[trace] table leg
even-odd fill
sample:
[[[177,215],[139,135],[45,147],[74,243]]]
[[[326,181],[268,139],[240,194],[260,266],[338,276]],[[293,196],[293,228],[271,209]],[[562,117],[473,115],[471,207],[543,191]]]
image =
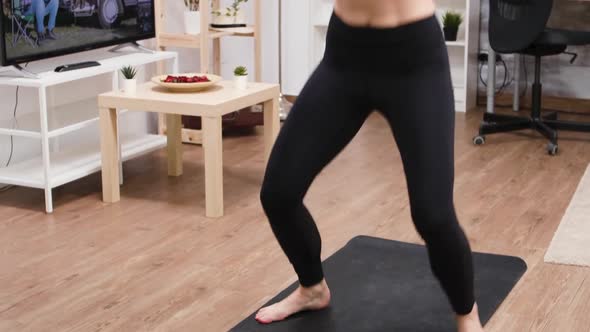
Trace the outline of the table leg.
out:
[[[222,121],[220,116],[215,117],[202,117],[203,137],[203,143],[205,167],[206,212],[206,217],[220,217],[224,215],[223,192],[223,164],[222,155],[223,151],[222,144]]]
[[[118,151],[119,155],[119,182],[120,186],[122,186],[124,181],[123,174],[122,150],[120,136],[120,132],[117,132],[119,143]],[[113,72],[112,79],[112,90],[114,91],[118,91],[119,89],[119,71],[117,70]],[[120,121],[119,115],[120,115],[118,110],[117,113],[117,126],[119,126],[119,119]]]
[[[265,157],[267,161],[270,155],[273,146],[280,129],[279,108],[279,97],[277,97],[268,101],[264,103],[264,129],[265,151]]]
[[[214,61],[213,65],[214,69],[214,74],[221,75],[221,47],[220,38],[215,38],[213,41],[213,57]]]
[[[117,118],[117,110],[113,108],[102,108],[99,110],[100,124],[101,149],[102,167],[102,179],[103,201],[109,203],[120,201],[119,170],[118,135]]]
[[[53,205],[51,179],[50,145],[48,129],[47,106],[47,102],[46,87],[39,87],[38,91],[39,95],[40,127],[43,164],[43,174],[45,195],[46,213],[53,213]]]
[[[183,174],[182,153],[182,138],[181,129],[182,125],[181,120],[181,115],[175,114],[166,114],[167,142],[168,166],[168,176],[179,176]]]

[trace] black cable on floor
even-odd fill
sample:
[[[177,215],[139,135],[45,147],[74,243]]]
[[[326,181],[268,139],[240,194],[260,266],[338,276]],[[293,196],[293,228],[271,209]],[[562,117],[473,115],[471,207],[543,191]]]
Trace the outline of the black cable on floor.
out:
[[[12,134],[10,137],[10,151],[8,159],[4,167],[8,167],[10,164],[12,160],[14,149],[14,137]],[[16,121],[16,113],[18,108],[19,96],[19,86],[17,86],[16,89],[15,104],[13,112],[13,121]],[[3,192],[8,190],[12,188],[10,184],[0,188],[0,192]]]
[[[503,82],[502,84],[496,93],[496,95],[498,95],[502,94],[505,88],[513,83],[514,79],[513,76],[509,82],[508,79],[508,74],[509,76],[508,68],[504,59],[502,59],[500,60],[503,66],[505,71],[504,74]]]
[[[6,163],[5,167],[9,166],[12,160],[14,149],[14,137],[12,134],[10,137],[10,150],[9,157]],[[16,121],[16,115],[18,107],[19,99],[19,86],[16,87],[15,103],[13,113],[13,121]]]
[[[508,73],[507,66],[506,62],[501,58],[501,62],[505,70],[505,73],[502,85],[498,89],[495,93],[495,97],[501,95],[504,91],[504,89],[514,83],[514,74],[508,82],[507,77]],[[521,56],[522,65],[524,66],[525,86],[524,90],[520,96],[521,98],[525,97],[528,90],[528,71],[526,66],[525,57]],[[484,81],[482,74],[484,64],[482,63],[479,68],[479,76],[480,80],[485,87],[487,87],[487,82]],[[514,105],[495,103],[495,107],[511,107]],[[485,106],[485,104],[478,101],[476,106]]]
[[[17,122],[16,121],[16,116],[18,108],[19,100],[19,94],[20,86],[16,86],[15,99],[15,103],[13,111],[13,121]],[[12,160],[14,152],[14,137],[12,134],[10,137],[10,151],[8,159],[4,167],[8,167],[10,164]],[[4,187],[0,188],[0,192],[3,192],[13,187],[9,185]],[[27,62],[24,66],[25,67],[25,69],[28,64]]]
[[[495,94],[496,96],[501,94],[506,87],[513,83],[514,79],[512,76],[510,81],[508,80],[508,76],[509,74],[506,62],[502,59],[500,61],[502,64],[504,68],[504,74],[503,81],[500,87],[496,90]],[[483,69],[484,65],[482,62],[479,67],[479,77],[482,84],[486,87],[487,87],[487,83],[483,78]]]
[[[524,74],[525,80],[524,78],[525,83],[525,87],[524,91],[521,96],[522,97],[526,96],[526,94],[528,91],[528,72],[525,59],[525,56],[521,56],[522,65],[524,69]]]

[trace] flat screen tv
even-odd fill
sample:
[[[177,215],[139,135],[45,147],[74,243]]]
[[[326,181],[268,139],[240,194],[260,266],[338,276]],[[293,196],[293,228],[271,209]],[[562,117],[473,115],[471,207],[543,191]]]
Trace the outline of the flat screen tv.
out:
[[[155,37],[154,0],[0,0],[0,38],[1,64],[5,66],[18,64],[63,55],[147,39]]]

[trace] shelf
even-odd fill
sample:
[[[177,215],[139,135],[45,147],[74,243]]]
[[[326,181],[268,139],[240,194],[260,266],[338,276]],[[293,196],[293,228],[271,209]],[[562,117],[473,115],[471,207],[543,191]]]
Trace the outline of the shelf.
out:
[[[161,47],[174,47],[195,48],[200,48],[201,44],[200,35],[177,34],[167,33],[161,33],[159,37],[159,43]]]
[[[466,105],[464,101],[456,101],[455,104],[455,111],[458,112],[466,112]]]
[[[66,134],[89,126],[98,121],[98,111],[96,97],[69,104],[64,105],[48,110],[48,137],[51,138]],[[8,135],[33,138],[41,138],[40,127],[40,115],[36,112],[32,112],[18,117],[16,122],[11,119],[0,122],[0,135]],[[120,111],[121,115],[126,111]]]
[[[466,45],[465,41],[446,41],[446,45],[448,46],[452,46],[463,47]]]
[[[0,77],[0,86],[15,86],[41,88],[98,76],[116,72],[121,68],[122,64],[134,66],[138,66],[153,63],[164,60],[170,60],[178,58],[176,52],[161,51],[152,53],[131,53],[105,59],[99,59],[100,66],[93,67],[65,72],[57,73],[53,71],[49,71],[36,74],[40,77],[36,79],[18,77],[4,76]]]
[[[457,86],[455,87],[453,87],[454,96],[454,100],[457,102],[465,102],[465,90],[463,87]]]
[[[220,33],[224,34],[221,36],[227,36],[225,35],[234,36],[253,37],[255,33],[255,27],[253,26],[246,26],[248,27],[228,28],[211,28],[210,32],[211,31],[214,33]]]
[[[161,33],[158,38],[161,47],[171,47],[194,48],[201,48],[201,35],[192,35],[180,33]],[[253,37],[255,33],[254,25],[243,28],[231,28],[223,29],[211,28],[209,31],[209,39],[215,39],[228,36],[247,37]]]
[[[100,146],[98,142],[85,146],[76,148],[65,151],[56,152],[51,154],[51,173],[50,186],[53,188],[94,173],[101,169],[101,163]],[[39,157],[11,165],[5,168],[0,168],[0,183],[44,189],[43,172],[43,164],[41,156]],[[122,159],[125,161],[136,157],[159,149],[165,147],[166,143],[166,137],[158,135],[137,135],[122,138]]]
[[[220,41],[223,37],[252,37],[253,43],[254,59],[253,57],[254,69],[252,73],[256,81],[262,80],[262,42],[260,34],[261,21],[263,17],[262,9],[263,5],[261,0],[250,1],[253,7],[253,14],[254,20],[251,25],[237,28],[213,28],[210,24],[215,22],[210,15],[202,15],[200,24],[203,28],[201,34],[191,35],[175,32],[176,33],[164,32],[169,20],[178,20],[177,16],[170,15],[167,11],[166,0],[155,0],[156,26],[161,28],[156,30],[156,44],[158,49],[165,49],[169,47],[179,48],[198,49],[200,54],[200,65],[201,71],[209,71],[220,76],[222,69],[222,61]],[[198,131],[183,127],[182,143],[194,144],[201,141]],[[219,1],[204,0],[200,2],[200,9],[203,14],[219,8]],[[165,131],[165,123],[164,118],[160,116],[158,122],[159,133]]]

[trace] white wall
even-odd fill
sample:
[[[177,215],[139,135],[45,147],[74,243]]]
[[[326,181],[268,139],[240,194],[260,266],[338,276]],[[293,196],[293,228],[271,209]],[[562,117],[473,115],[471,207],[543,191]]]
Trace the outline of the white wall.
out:
[[[310,0],[296,0],[298,1],[283,0],[282,5],[283,31],[282,38],[283,42],[282,53],[283,64],[282,68],[283,78],[283,93],[287,95],[298,95],[310,74],[310,47],[311,43],[309,30],[310,26]]]
[[[278,5],[275,0],[262,0],[262,80],[268,82],[278,82]],[[58,86],[48,90],[48,102],[50,106],[66,104],[74,101],[93,97],[102,92],[109,91],[111,86],[111,79],[109,75]],[[251,38],[223,38],[222,45],[222,73],[224,77],[230,78],[232,69],[237,65],[245,65],[253,69],[253,43]],[[61,64],[92,60],[98,60],[112,56],[106,49],[98,50],[31,63],[27,68],[34,72],[41,72],[51,70]],[[122,130],[134,132],[155,132],[156,128],[155,116],[141,113],[126,114]],[[15,137],[12,164],[25,160],[40,153],[40,140]],[[98,136],[98,129],[96,126],[62,137],[58,140],[52,140],[53,148],[65,149],[70,146],[90,140],[96,140]],[[0,87],[0,123],[4,124],[11,119],[14,106],[16,88]],[[37,90],[32,89],[20,88],[18,110],[19,115],[30,113],[38,113],[38,105]],[[180,58],[180,71],[199,71],[199,59],[198,50],[178,49]],[[183,17],[184,5],[182,0],[166,0],[169,17]],[[4,166],[10,151],[10,136],[0,136],[0,167]],[[182,28],[182,20],[169,19],[167,29],[171,32],[180,32]],[[155,65],[140,69],[139,79],[147,79],[155,74]],[[254,20],[251,2],[246,7],[250,21]],[[148,46],[155,45],[154,40],[144,42]]]

